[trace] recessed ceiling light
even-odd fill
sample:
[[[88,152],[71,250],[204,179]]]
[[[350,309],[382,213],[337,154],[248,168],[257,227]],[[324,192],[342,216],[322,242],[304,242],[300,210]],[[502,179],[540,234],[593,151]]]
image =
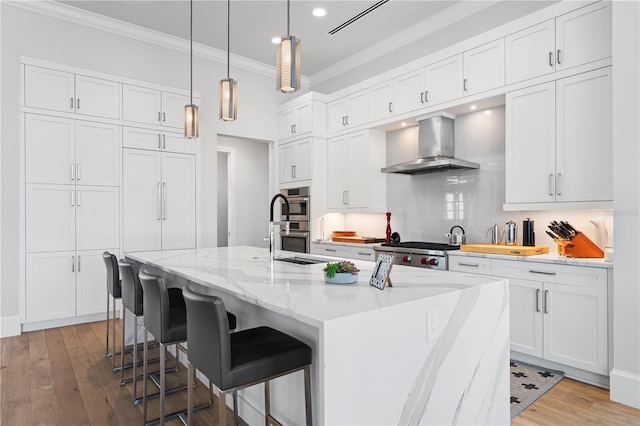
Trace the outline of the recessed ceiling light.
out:
[[[325,9],[321,8],[315,8],[314,10],[313,8],[312,14],[317,17],[324,17],[326,14],[327,13]]]
[[[470,106],[471,111],[472,110],[475,110],[476,109],[476,105],[474,104]]]
[[[404,127],[406,127],[407,123],[406,125],[406,122],[401,122],[401,126]]]
[[[281,37],[273,37],[271,40],[272,43],[277,45],[278,44],[281,42]]]
[[[485,114],[488,115],[492,114],[492,111],[490,110],[485,110]]]

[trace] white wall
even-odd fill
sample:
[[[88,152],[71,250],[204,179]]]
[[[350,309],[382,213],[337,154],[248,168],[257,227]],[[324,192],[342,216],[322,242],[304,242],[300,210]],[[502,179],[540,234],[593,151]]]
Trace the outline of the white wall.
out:
[[[269,142],[218,135],[218,147],[232,148],[236,166],[234,170],[229,171],[235,176],[230,176],[229,180],[235,180],[236,192],[230,196],[235,196],[235,244],[259,247],[268,247],[263,239],[268,233],[270,193],[269,188]],[[234,233],[234,229],[230,229],[230,233]]]
[[[616,241],[613,299],[614,311],[613,316],[614,326],[613,368],[611,375],[611,399],[640,409],[640,246],[640,174],[639,170],[640,158],[640,57],[640,2],[613,1],[613,138],[615,243]]]
[[[4,318],[17,316],[19,311],[19,192],[20,142],[19,115],[20,90],[19,62],[22,55],[188,90],[189,84],[188,42],[184,42],[184,50],[180,51],[78,24],[82,19],[71,21],[62,20],[18,8],[2,2],[1,45],[2,128],[1,133],[1,202],[3,207],[1,215],[2,238],[0,247],[2,256],[0,309]],[[231,76],[239,80],[239,120],[222,124],[218,118],[218,80],[226,76],[226,65],[201,57],[194,57],[194,91],[201,93],[201,146],[202,150],[201,163],[202,180],[198,189],[202,227],[198,230],[203,244],[215,245],[217,235],[216,184],[217,134],[223,132],[229,135],[274,140],[277,132],[276,113],[280,95],[274,88],[274,77],[231,67]],[[56,2],[45,2],[55,8]]]

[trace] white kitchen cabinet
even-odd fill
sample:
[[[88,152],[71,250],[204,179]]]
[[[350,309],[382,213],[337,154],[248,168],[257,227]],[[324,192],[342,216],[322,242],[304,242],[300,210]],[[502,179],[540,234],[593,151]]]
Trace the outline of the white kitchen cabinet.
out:
[[[465,96],[472,95],[489,90],[504,86],[505,82],[505,54],[504,39],[502,38],[494,41],[464,52],[463,57],[464,68],[463,79],[463,90]]]
[[[76,297],[76,316],[84,315],[97,314],[105,312],[105,292],[107,276],[103,255],[104,250],[76,251],[75,285]],[[108,251],[118,257],[119,253],[117,249],[108,249]]]
[[[461,98],[463,94],[463,55],[457,55],[427,66],[425,70],[425,91],[421,98],[425,106],[430,106],[449,101]]]
[[[349,246],[341,244],[323,243],[319,243],[311,242],[311,254],[318,254],[333,257],[340,259],[362,260],[375,261],[375,251],[371,245],[362,245],[361,247],[355,246]]]
[[[506,94],[506,204],[529,203],[569,203],[612,201],[612,181],[611,75],[611,68],[605,68]]]
[[[26,322],[32,322],[71,317],[76,316],[75,255],[75,251],[63,252],[31,253],[26,254]]]
[[[449,254],[448,261],[448,269],[451,271],[476,273],[474,274],[490,275],[491,271],[491,259],[487,258],[460,256]]]
[[[195,248],[195,156],[187,154],[170,153],[124,148],[123,153],[123,205],[124,251],[146,251],[150,250]]]
[[[168,92],[150,88],[124,84],[122,89],[123,93],[123,120],[139,123],[158,125],[174,128],[184,128],[184,106],[192,103],[189,96]],[[197,99],[193,99],[196,105],[199,103]]]
[[[289,139],[296,137],[303,136],[309,133],[313,130],[314,122],[314,107],[319,109],[319,106],[314,106],[312,101],[310,100],[288,108],[279,112],[279,129],[280,140]]]
[[[612,54],[611,35],[611,2],[597,2],[510,35],[505,38],[506,58],[506,83],[510,84],[536,77],[609,58]]]
[[[80,114],[91,116],[115,119],[120,119],[120,98],[121,84],[116,82],[77,74],[29,65],[25,65],[25,106],[50,110]]]
[[[122,145],[126,148],[131,148],[181,153],[194,154],[196,149],[195,140],[186,138],[183,133],[177,133],[132,127],[123,127],[123,140]]]
[[[119,188],[111,187],[77,185],[75,192],[76,246],[76,250],[97,250],[107,247],[111,248],[119,246],[120,229],[119,224],[120,205]]]
[[[328,144],[328,171],[327,175],[328,209],[347,210],[351,209],[378,210],[384,211],[386,192],[386,178],[380,171],[386,161],[385,144],[386,140],[384,132],[372,130],[365,130],[329,139]]]
[[[282,183],[312,179],[312,169],[313,165],[312,158],[312,149],[313,139],[310,137],[297,141],[291,142],[278,146],[278,157],[280,160],[280,182]]]
[[[526,280],[515,278],[509,278],[510,327],[510,344],[511,350],[541,358],[543,357],[543,320],[542,301],[543,283],[538,281]]]
[[[120,177],[120,127],[114,125],[33,114],[25,114],[26,165],[25,178],[27,183],[40,183],[102,185],[118,186]]]
[[[394,115],[397,115],[416,110],[423,106],[423,99],[425,88],[425,76],[424,69],[421,69],[405,74],[394,79],[393,86],[393,106],[392,110]]]
[[[328,103],[327,107],[328,127],[328,132],[333,133],[342,130],[361,125],[366,123],[368,118],[368,92],[363,90]]]
[[[373,122],[393,116],[393,86],[392,82],[388,81],[369,88],[369,121]]]

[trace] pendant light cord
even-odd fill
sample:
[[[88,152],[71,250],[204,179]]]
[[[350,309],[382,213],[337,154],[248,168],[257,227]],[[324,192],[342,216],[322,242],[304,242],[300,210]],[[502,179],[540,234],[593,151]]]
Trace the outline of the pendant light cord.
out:
[[[229,80],[230,70],[230,0],[228,0],[228,10],[227,31],[227,80]]]
[[[291,1],[287,0],[287,37],[290,37],[290,2]]]
[[[191,0],[190,3],[190,104],[193,105],[193,0]]]

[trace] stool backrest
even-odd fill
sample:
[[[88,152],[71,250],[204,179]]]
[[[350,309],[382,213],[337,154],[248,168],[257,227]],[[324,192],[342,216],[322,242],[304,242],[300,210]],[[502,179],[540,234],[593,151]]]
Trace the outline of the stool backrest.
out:
[[[124,260],[119,260],[119,268],[121,279],[121,288],[122,304],[135,315],[138,316],[143,315],[143,290],[138,275],[138,269],[136,264],[130,263]]]
[[[160,277],[148,274],[143,271],[139,271],[139,278],[143,291],[143,299],[144,321],[145,328],[158,340],[163,341],[169,326],[169,314],[170,306],[168,292],[164,279]]]
[[[115,255],[107,251],[103,252],[103,259],[105,263],[107,271],[107,291],[115,298],[121,298],[121,288],[119,272],[118,267],[118,263],[117,259]]]
[[[191,287],[187,287],[182,290],[187,310],[187,330],[188,354],[189,361],[218,387],[225,387],[231,368],[231,349],[229,323],[226,310],[223,301],[217,297],[196,293]]]

